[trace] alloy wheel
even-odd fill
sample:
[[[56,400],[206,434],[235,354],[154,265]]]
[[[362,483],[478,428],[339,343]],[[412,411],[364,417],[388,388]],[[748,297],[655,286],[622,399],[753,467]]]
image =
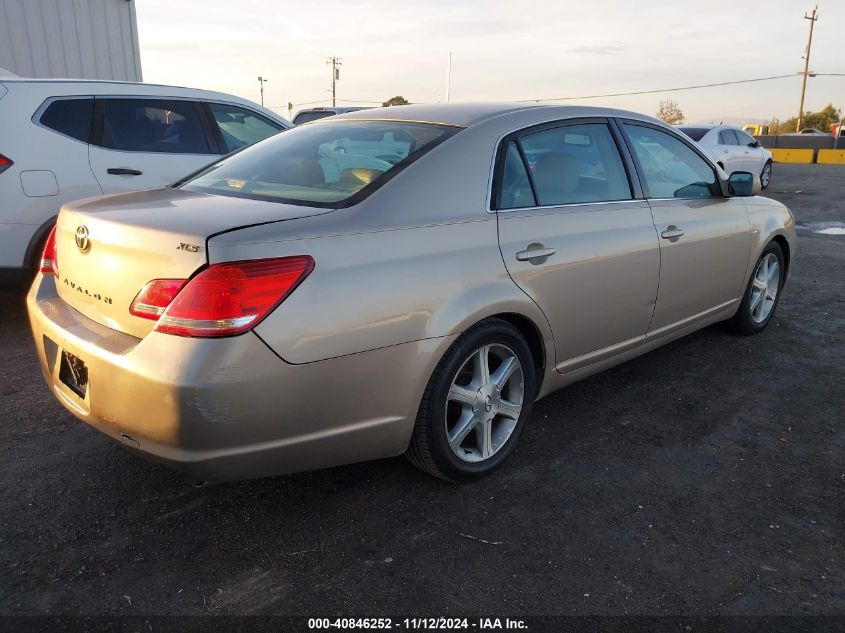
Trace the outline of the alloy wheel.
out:
[[[769,316],[773,308],[779,290],[780,278],[780,268],[777,256],[770,252],[761,259],[756,268],[751,288],[750,315],[753,322],[758,324],[764,322]]]
[[[772,169],[772,164],[767,162],[763,169],[761,176],[761,187],[765,188],[769,185],[771,177]]]
[[[468,358],[453,378],[446,401],[446,434],[450,448],[459,459],[468,462],[480,462],[490,458],[504,446],[516,427],[522,410],[525,395],[523,369],[518,356],[508,347],[501,344],[489,344],[479,348]]]

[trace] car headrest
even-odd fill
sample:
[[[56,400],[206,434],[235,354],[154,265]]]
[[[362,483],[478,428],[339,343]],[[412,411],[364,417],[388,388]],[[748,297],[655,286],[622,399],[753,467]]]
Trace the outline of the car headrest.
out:
[[[543,192],[571,193],[578,187],[580,176],[578,160],[569,154],[554,152],[542,156],[537,162],[533,171],[534,180],[538,193],[542,198]]]
[[[353,185],[360,187],[364,187],[380,176],[383,172],[377,169],[365,168],[346,168],[340,173],[339,181],[344,184]]]
[[[286,157],[274,163],[268,164],[258,178],[271,182],[276,182],[300,186],[311,186],[320,185],[325,182],[324,173],[317,159],[309,159]]]

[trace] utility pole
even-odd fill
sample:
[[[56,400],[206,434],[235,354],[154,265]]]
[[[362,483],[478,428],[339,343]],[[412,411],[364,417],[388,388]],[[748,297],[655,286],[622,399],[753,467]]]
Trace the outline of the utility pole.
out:
[[[260,86],[260,102],[263,107],[264,104],[264,83],[268,82],[268,80],[260,76],[256,79],[258,79]]]
[[[341,59],[333,56],[326,61],[327,64],[331,64],[332,68],[332,81],[331,85],[332,99],[332,107],[336,107],[336,83],[339,79],[339,66],[341,66]]]
[[[451,50],[448,54],[447,65],[446,79],[445,102],[448,103],[450,102],[450,93],[451,75],[452,59],[452,55]]]
[[[809,20],[810,22],[808,43],[803,58],[805,62],[804,66],[799,111],[797,121],[796,132],[800,132],[802,123],[806,86],[808,76],[812,74],[809,71],[809,62],[813,36],[814,24],[818,20],[817,13],[817,5],[809,15],[805,14],[804,19]]]

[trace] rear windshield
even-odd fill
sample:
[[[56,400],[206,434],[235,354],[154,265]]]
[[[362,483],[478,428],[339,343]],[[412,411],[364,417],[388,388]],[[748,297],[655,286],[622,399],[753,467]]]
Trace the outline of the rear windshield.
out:
[[[420,156],[458,131],[456,127],[421,123],[335,120],[288,130],[217,162],[182,183],[182,189],[207,193],[328,208],[346,207],[359,202]]]
[[[308,111],[304,112],[301,112],[297,114],[293,121],[294,125],[299,125],[323,118],[334,116],[337,113],[333,111]]]
[[[705,134],[710,131],[710,128],[704,128],[692,127],[680,126],[676,128],[685,134],[694,141],[700,141]]]

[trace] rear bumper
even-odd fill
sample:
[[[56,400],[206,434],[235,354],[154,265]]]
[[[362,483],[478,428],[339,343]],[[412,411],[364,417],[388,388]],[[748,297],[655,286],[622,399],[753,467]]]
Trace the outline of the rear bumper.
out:
[[[291,365],[280,359],[253,333],[222,339],[193,339],[155,333],[140,340],[96,323],[69,307],[57,296],[53,278],[39,275],[27,299],[31,326],[44,377],[58,400],[76,417],[131,450],[200,479],[214,481],[249,478],[321,468],[401,454],[407,447],[420,398],[431,370],[428,365],[450,341],[441,339],[417,342],[303,365]],[[59,377],[63,350],[85,361],[89,378],[84,397],[77,396]]]

